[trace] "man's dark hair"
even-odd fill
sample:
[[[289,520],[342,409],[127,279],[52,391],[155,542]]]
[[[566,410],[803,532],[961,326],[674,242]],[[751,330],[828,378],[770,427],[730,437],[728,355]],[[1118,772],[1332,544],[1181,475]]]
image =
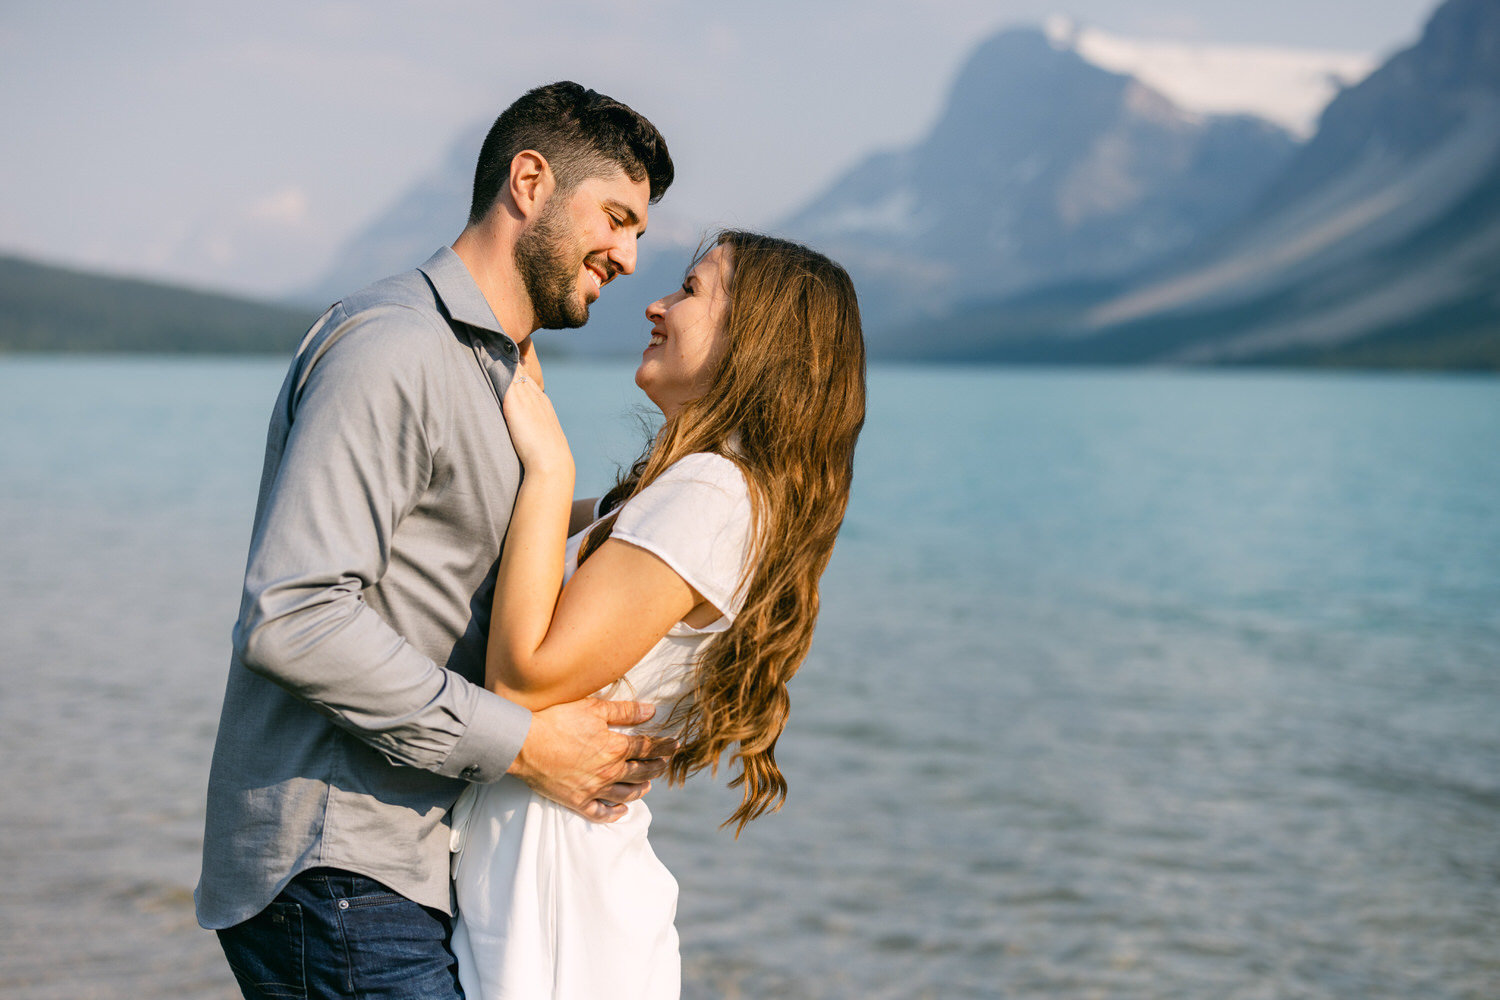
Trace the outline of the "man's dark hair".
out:
[[[570,191],[582,180],[621,169],[634,181],[649,180],[651,204],[659,201],[674,178],[674,168],[664,138],[646,118],[624,104],[571,81],[562,81],[530,90],[497,117],[483,144],[476,169],[469,222],[476,223],[488,213],[509,180],[511,162],[519,152],[530,149],[542,154],[551,166],[559,193]]]

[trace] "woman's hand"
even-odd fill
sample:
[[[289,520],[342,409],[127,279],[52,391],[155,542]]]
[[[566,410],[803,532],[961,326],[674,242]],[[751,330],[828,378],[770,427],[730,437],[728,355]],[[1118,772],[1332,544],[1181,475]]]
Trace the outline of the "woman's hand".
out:
[[[514,448],[528,476],[561,475],[571,480],[574,474],[573,458],[566,439],[551,403],[536,380],[531,377],[524,365],[517,372],[505,394],[502,406]]]

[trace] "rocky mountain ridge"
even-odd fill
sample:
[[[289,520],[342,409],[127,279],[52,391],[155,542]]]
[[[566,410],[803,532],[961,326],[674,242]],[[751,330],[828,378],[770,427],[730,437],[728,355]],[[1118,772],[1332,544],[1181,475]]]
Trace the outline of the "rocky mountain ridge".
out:
[[[1104,70],[1079,53],[1108,37],[1076,27],[1064,38],[1055,26],[1004,31],[979,47],[958,75],[948,107],[923,142],[912,149],[869,156],[775,229],[822,247],[849,266],[858,284],[871,333],[913,317],[944,316],[956,303],[1017,292],[1062,278],[1116,275],[1185,245],[1236,216],[1255,189],[1291,157],[1297,144],[1286,129],[1249,116],[1190,112],[1129,76]],[[383,274],[413,266],[462,228],[470,175],[483,127],[456,142],[444,163],[349,241],[326,276],[296,299],[321,304]],[[545,337],[580,353],[621,353],[635,349],[645,304],[676,285],[693,246],[661,239],[655,224],[636,274],[605,291],[587,328]],[[1347,58],[1329,70],[1349,73]]]
[[[1500,367],[1500,1],[1450,0],[1433,14],[1420,40],[1329,104],[1314,138],[1263,191],[1244,220],[1175,260],[1108,286],[1060,287],[1026,297],[970,303],[930,335],[946,356],[1017,361],[1094,360],[1176,363],[1309,363]]]
[[[1059,281],[1097,279],[1123,274],[1192,243],[1239,217],[1251,199],[1294,155],[1297,143],[1285,130],[1255,117],[1192,115],[1132,77],[1103,70],[1038,28],[1004,31],[980,46],[959,73],[945,111],[926,138],[911,149],[872,156],[835,181],[826,192],[784,223],[784,230],[830,252],[851,270],[873,329],[941,317],[965,300],[1013,294]]]
[[[869,155],[776,229],[825,249],[849,267],[859,289],[873,356],[966,360],[1206,363],[1455,363],[1483,348],[1500,307],[1489,290],[1500,285],[1500,219],[1491,203],[1500,184],[1500,0],[1450,0],[1435,12],[1420,41],[1334,97],[1307,143],[1261,118],[1190,111],[1134,77],[1100,67],[1138,62],[1075,29],[1009,29],[982,43],[956,77],[950,100],[928,135],[911,148]],[[482,129],[458,142],[446,162],[349,243],[333,272],[303,301],[324,303],[365,281],[418,263],[463,226],[472,161]],[[654,231],[635,275],[606,290],[587,329],[544,335],[545,342],[584,354],[628,354],[644,344],[644,305],[677,284],[692,247],[659,240]],[[1351,80],[1360,68],[1345,60],[1332,66]],[[1448,347],[1422,348],[1436,336]]]

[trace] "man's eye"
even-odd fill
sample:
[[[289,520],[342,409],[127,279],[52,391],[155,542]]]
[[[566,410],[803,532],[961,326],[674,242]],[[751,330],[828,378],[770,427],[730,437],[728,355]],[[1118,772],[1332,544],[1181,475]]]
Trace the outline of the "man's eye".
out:
[[[682,286],[682,291],[688,295],[692,295],[693,293],[692,289],[689,283],[684,282]]]

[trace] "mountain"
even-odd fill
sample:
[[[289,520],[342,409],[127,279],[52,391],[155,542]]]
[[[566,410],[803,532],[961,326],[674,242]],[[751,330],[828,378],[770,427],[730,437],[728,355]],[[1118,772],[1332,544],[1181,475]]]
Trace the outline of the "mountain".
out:
[[[1018,361],[1333,364],[1500,368],[1500,1],[1449,0],[1434,13],[1416,46],[1397,54],[1359,84],[1341,93],[1324,112],[1316,135],[1263,190],[1245,220],[1196,244],[1173,262],[1109,286],[1057,288],[1028,297],[968,304],[945,326],[921,331],[946,356]]]
[[[16,257],[0,257],[0,351],[115,351],[289,354],[317,316],[317,311],[288,308],[226,295],[201,292],[152,282],[105,276],[41,264]]]
[[[1367,68],[1361,56],[1131,42],[1054,19],[1047,28],[1007,31],[984,43],[963,68],[941,118],[924,141],[910,150],[878,154],[857,165],[776,230],[821,246],[849,266],[859,287],[871,337],[907,317],[943,315],[958,302],[1017,292],[1062,278],[1098,278],[1126,273],[1227,223],[1292,156],[1306,121],[1343,80],[1357,79]],[[413,266],[462,229],[474,160],[484,129],[476,126],[459,139],[440,165],[346,243],[330,272],[296,299],[319,305],[386,274]],[[653,209],[650,239],[642,243],[637,273],[606,290],[584,330],[545,334],[541,342],[585,354],[634,351],[645,305],[677,284],[693,247],[693,226],[671,226],[670,199],[665,210]],[[1156,83],[1175,98],[1108,67],[1125,67]],[[1250,110],[1277,120],[1232,112]]]
[[[470,205],[475,165],[489,122],[467,128],[450,147],[438,167],[422,177],[339,248],[330,267],[312,286],[296,291],[291,298],[321,308],[381,278],[411,269],[423,263],[438,247],[451,244],[465,226]]]
[[[982,44],[959,72],[945,109],[930,133],[912,148],[875,155],[854,167],[781,227],[821,247],[848,266],[856,280],[874,350],[897,348],[879,333],[894,323],[943,317],[962,301],[1015,294],[1059,281],[1103,279],[1132,272],[1223,227],[1241,215],[1253,197],[1296,153],[1297,143],[1287,130],[1250,115],[1207,115],[1184,110],[1152,87],[1089,62],[1065,36],[1028,28],[1005,31]]]

